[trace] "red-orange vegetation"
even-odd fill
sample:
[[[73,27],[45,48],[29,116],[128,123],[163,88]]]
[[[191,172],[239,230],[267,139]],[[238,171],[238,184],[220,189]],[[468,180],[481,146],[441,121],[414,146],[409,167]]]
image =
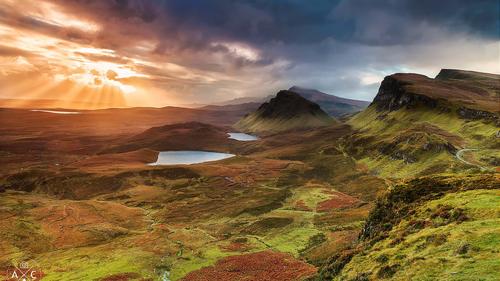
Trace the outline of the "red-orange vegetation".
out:
[[[213,266],[203,268],[192,272],[185,276],[182,280],[187,281],[228,280],[263,281],[279,281],[302,280],[313,275],[316,271],[315,267],[302,261],[295,259],[291,255],[284,253],[268,251],[254,253],[227,257],[220,260]]]
[[[318,203],[317,208],[316,208],[318,212],[323,212],[328,211],[332,209],[337,209],[341,208],[352,207],[360,203],[361,202],[359,199],[337,191],[329,191],[328,193],[333,195],[334,196],[330,199]]]

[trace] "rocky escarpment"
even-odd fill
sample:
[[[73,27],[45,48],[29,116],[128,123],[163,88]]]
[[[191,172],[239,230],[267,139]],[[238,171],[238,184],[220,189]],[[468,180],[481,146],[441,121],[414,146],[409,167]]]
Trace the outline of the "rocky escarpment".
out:
[[[500,127],[500,116],[497,115],[493,113],[485,111],[472,109],[464,107],[460,107],[457,111],[458,114],[461,118],[471,120],[480,120],[480,119],[493,122],[495,123],[497,127]],[[500,108],[500,103],[499,106]]]
[[[415,74],[395,74],[390,76],[385,77],[381,84],[378,92],[372,103],[379,110],[386,110],[393,111],[404,107],[409,108],[415,107],[419,105],[423,105],[428,107],[435,108],[438,104],[437,100],[424,95],[418,94],[409,90],[408,87],[413,84],[405,79],[400,79],[403,75],[408,77],[413,75],[413,78],[423,78],[426,76]]]
[[[385,77],[372,104],[379,111],[394,111],[403,108],[409,109],[421,106],[427,108],[438,110],[438,112],[456,112],[460,118],[472,120],[482,120],[488,122],[492,122],[500,127],[500,96],[498,96],[497,86],[500,76],[492,74],[471,72],[462,72],[454,70],[442,70],[436,79],[429,78],[423,75],[415,74],[396,74]]]

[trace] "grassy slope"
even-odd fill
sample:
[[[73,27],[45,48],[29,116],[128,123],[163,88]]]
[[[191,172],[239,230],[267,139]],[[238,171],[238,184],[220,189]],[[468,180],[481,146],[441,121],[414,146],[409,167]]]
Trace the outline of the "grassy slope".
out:
[[[453,190],[443,196],[439,189],[422,196],[428,199],[415,203],[408,203],[410,207],[399,214],[400,219],[391,227],[382,221],[378,225],[390,229],[372,233],[358,252],[334,280],[377,280],[381,279],[400,280],[497,280],[500,267],[500,200],[500,179],[492,177],[474,182],[478,177],[463,177],[458,181],[465,182],[472,180],[468,188]],[[404,204],[396,198],[404,198],[413,192],[419,192],[419,185],[409,187],[405,186],[403,191],[394,190],[387,198],[392,198],[394,204]],[[378,207],[399,210],[385,203]],[[369,221],[376,221],[376,216],[372,215]],[[443,184],[436,181],[436,186]],[[455,185],[460,185],[455,179]]]
[[[329,125],[334,124],[334,119],[327,116],[315,117],[317,116],[300,116],[290,119],[277,119],[265,118],[259,117],[254,113],[249,115],[237,122],[234,126],[237,129],[242,131],[254,133],[277,132],[288,131],[286,130],[305,128],[311,128]]]
[[[352,118],[347,122],[357,131],[344,139],[341,149],[355,159],[357,163],[373,173],[385,178],[405,182],[392,188],[388,193],[380,198],[364,226],[358,243],[332,258],[323,267],[318,278],[323,280],[497,280],[500,267],[500,200],[500,177],[496,173],[500,140],[495,135],[499,129],[493,122],[482,120],[463,120],[457,113],[459,103],[439,101],[440,106],[432,108],[421,105],[409,109],[404,107],[394,111],[378,110],[374,104]],[[474,148],[461,155],[472,165],[459,161],[455,156],[456,151],[465,148]],[[481,171],[478,166],[487,167]],[[418,87],[412,90],[419,92]]]
[[[445,112],[441,113],[431,109],[421,108],[408,110],[404,109],[390,112],[378,112],[373,105],[369,108],[353,117],[348,123],[360,132],[356,137],[361,138],[376,137],[375,147],[379,147],[384,144],[391,143],[399,135],[406,130],[429,125],[434,126],[450,134],[456,148],[474,148],[485,149],[499,146],[500,140],[494,136],[498,129],[493,124],[480,121],[469,121],[461,119],[454,112]],[[358,159],[362,163],[367,165],[369,169],[377,171],[380,176],[387,177],[408,178],[436,167],[442,172],[452,172],[470,168],[457,161],[454,155],[447,151],[429,152],[423,151],[420,146],[415,148],[418,161],[409,164],[400,159],[394,159],[387,155],[369,149],[360,153]],[[432,138],[443,139],[430,131],[426,133]]]

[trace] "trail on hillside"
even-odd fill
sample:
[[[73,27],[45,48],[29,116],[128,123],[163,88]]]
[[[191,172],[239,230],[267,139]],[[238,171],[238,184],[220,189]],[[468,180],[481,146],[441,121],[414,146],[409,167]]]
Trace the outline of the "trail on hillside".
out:
[[[462,156],[464,152],[473,151],[478,151],[479,149],[468,148],[464,148],[457,151],[455,155],[458,160],[468,165],[475,166],[479,168],[483,171],[487,171],[491,170],[490,168],[486,167],[473,163],[470,162],[464,159]]]

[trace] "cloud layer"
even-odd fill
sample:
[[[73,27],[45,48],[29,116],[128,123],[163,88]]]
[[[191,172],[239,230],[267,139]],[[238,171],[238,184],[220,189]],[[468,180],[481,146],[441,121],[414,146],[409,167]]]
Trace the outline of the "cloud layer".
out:
[[[7,1],[0,2],[0,81],[13,81],[8,76],[30,72],[56,79],[72,79],[78,82],[94,83],[96,87],[106,84],[118,87],[128,93],[127,98],[131,104],[158,105],[190,103],[206,103],[253,95],[266,96],[281,88],[297,85],[315,88],[341,96],[369,100],[375,95],[379,81],[386,75],[396,72],[418,72],[434,76],[440,68],[458,68],[499,73],[499,2],[495,0],[451,0],[445,1],[417,0],[281,1],[254,0],[250,1],[196,1],[192,0],[172,1],[111,0],[107,1],[44,0],[35,5],[29,1]]]

